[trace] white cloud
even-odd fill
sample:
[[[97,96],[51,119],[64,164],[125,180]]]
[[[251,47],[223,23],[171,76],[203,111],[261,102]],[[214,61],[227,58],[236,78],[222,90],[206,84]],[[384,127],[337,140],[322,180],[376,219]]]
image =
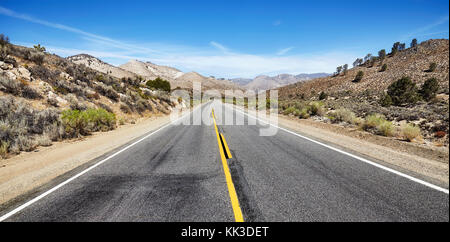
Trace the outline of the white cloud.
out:
[[[285,54],[294,48],[295,47],[290,47],[282,49],[277,52],[277,55],[284,55]]]
[[[0,7],[0,14],[63,30],[80,35],[81,39],[79,46],[74,48],[70,48],[58,46],[45,46],[51,52],[63,56],[68,56],[83,53],[89,54],[97,57],[108,63],[116,65],[122,64],[131,59],[137,59],[163,65],[172,66],[184,71],[196,71],[207,76],[211,75],[228,78],[240,77],[251,78],[261,74],[274,75],[284,73],[297,74],[302,73],[325,72],[331,73],[335,70],[336,66],[353,62],[358,55],[350,52],[339,52],[317,53],[306,55],[285,55],[293,48],[291,47],[279,50],[277,54],[258,55],[246,53],[238,53],[215,41],[208,42],[217,50],[212,50],[206,46],[188,46],[159,43],[130,43],[90,33],[71,27],[45,21],[25,15]],[[17,43],[29,46],[33,45],[29,43]]]
[[[446,23],[448,23],[449,19],[449,17],[448,15],[440,18],[434,22],[425,26],[419,28],[405,35],[400,39],[404,40],[408,40],[411,38],[421,36],[426,36],[436,34],[440,34],[436,32],[432,33],[423,33],[434,29],[437,27]],[[441,31],[439,32],[443,32],[445,31]],[[448,30],[448,25],[447,28]]]
[[[224,46],[221,44],[214,41],[211,41],[210,44],[211,45],[223,52],[225,53],[229,53],[229,49]]]

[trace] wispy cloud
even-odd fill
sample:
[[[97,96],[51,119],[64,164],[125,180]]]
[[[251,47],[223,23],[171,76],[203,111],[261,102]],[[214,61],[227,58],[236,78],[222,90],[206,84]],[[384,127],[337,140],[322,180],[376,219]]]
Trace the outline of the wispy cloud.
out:
[[[306,55],[285,55],[293,48],[291,47],[280,50],[275,54],[259,55],[239,52],[231,49],[215,41],[211,41],[205,46],[195,46],[177,45],[162,43],[130,43],[87,32],[70,26],[49,22],[4,8],[0,6],[0,14],[77,34],[81,39],[79,47],[67,47],[64,42],[59,46],[46,46],[47,50],[62,56],[68,56],[83,53],[89,54],[115,65],[121,64],[131,59],[137,59],[163,65],[173,66],[183,71],[196,71],[203,74],[229,78],[240,77],[252,78],[260,74],[272,75],[284,73],[296,74],[301,73],[324,72],[333,72],[336,66],[351,62],[359,55],[348,52],[338,52],[318,53]],[[27,46],[32,46],[32,43],[16,43]],[[211,51],[211,46],[215,48]]]
[[[275,20],[272,24],[273,26],[277,26],[281,25],[282,21],[281,23],[281,20]]]
[[[295,47],[287,47],[289,48],[285,48],[280,50],[275,54],[280,55],[284,55],[285,54],[294,48]]]
[[[444,24],[449,22],[449,17],[448,15],[440,18],[434,22],[427,25],[419,28],[407,34],[402,37],[402,40],[407,40],[413,37],[427,36],[435,34],[439,34],[440,32],[444,33],[447,32],[448,34],[448,31],[441,31],[429,33],[425,33],[431,30],[437,30],[434,28],[436,28]],[[448,25],[447,28],[445,29],[448,29]]]
[[[211,45],[218,49],[224,53],[228,53],[231,51],[223,45],[214,41],[211,41],[210,44]]]

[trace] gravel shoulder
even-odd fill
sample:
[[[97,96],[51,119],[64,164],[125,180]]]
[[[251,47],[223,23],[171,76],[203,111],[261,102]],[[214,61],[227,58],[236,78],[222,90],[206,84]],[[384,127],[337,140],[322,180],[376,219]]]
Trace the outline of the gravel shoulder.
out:
[[[129,124],[123,125],[112,131],[106,132],[99,132],[81,139],[56,142],[51,147],[39,147],[38,152],[24,152],[14,157],[4,160],[0,160],[0,206],[51,181],[61,175],[83,165],[94,159],[127,143],[132,140],[137,138],[170,122],[170,115],[143,118],[134,124]]]
[[[365,156],[377,162],[403,172],[443,187],[449,188],[449,153],[447,147],[430,147],[414,143],[410,143],[390,138],[375,135],[352,128],[343,127],[338,125],[324,123],[312,120],[306,120],[290,117],[280,115],[278,120],[279,126],[284,127],[304,135],[339,147],[345,150]]]

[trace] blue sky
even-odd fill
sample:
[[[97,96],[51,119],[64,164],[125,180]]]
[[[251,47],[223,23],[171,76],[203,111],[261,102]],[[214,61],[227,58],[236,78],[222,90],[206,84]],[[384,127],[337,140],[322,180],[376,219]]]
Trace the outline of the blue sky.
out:
[[[120,65],[132,58],[175,67],[183,71],[196,71],[204,75],[213,75],[217,77],[252,77],[262,74],[333,72],[338,65],[351,64],[356,57],[361,57],[368,53],[376,54],[382,48],[389,50],[393,42],[402,41],[408,45],[413,37],[421,41],[433,38],[449,38],[449,1],[433,0],[367,1],[261,1],[154,1],[54,0],[0,0],[0,32],[8,35],[13,43],[29,46],[40,42],[51,52],[64,57],[81,53],[88,53],[114,65]]]

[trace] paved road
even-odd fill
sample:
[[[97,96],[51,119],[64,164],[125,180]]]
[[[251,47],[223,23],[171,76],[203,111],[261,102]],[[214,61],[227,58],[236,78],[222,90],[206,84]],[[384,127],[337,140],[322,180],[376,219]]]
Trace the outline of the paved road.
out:
[[[224,168],[214,125],[171,125],[157,132],[140,142],[9,217],[6,221],[235,221],[236,208],[242,213],[244,221],[449,221],[449,195],[401,176],[392,173],[281,130],[275,136],[259,137],[259,130],[265,124],[247,125],[251,117],[245,117],[245,125],[222,125],[218,119],[218,130],[226,139],[232,158],[226,160],[239,203],[237,208],[230,201],[230,187],[225,178]],[[193,112],[211,113],[213,107],[217,117],[234,112],[227,106],[215,102],[207,104]],[[244,115],[235,111],[234,116]]]

